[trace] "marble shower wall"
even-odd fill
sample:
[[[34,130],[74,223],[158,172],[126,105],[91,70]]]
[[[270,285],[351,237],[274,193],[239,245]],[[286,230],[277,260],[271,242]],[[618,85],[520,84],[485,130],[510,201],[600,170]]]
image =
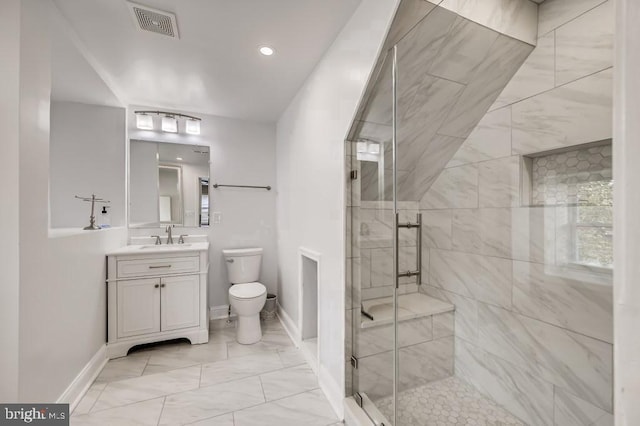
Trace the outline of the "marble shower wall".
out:
[[[397,138],[398,142],[397,165],[399,186],[398,197],[399,201],[415,201],[420,199],[492,104],[532,50],[535,39],[535,19],[537,7],[527,0],[505,1],[488,0],[481,5],[474,1],[442,1],[439,6],[423,0],[408,0],[402,3],[384,49],[390,49],[396,41],[398,48]],[[367,140],[381,143],[386,154],[384,165],[366,162],[363,168],[363,200],[391,200],[391,122],[392,118],[391,55],[381,57],[375,84],[367,90],[367,94],[350,140]],[[384,182],[380,185],[385,195],[379,196],[379,182],[384,176]],[[401,35],[409,27],[408,33]]]
[[[613,425],[612,374],[613,330],[612,275],[610,270],[573,264],[566,257],[565,248],[571,237],[567,206],[547,203],[533,207],[522,201],[522,156],[611,139],[613,0],[548,0],[540,5],[537,46],[474,129],[470,133],[419,203],[425,224],[422,250],[428,252],[428,273],[418,291],[455,304],[455,373],[530,425]]]

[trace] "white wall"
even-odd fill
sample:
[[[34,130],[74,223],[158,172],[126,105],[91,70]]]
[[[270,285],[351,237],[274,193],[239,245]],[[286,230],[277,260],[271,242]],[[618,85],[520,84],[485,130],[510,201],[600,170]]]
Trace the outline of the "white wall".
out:
[[[364,0],[278,121],[277,128],[277,185],[279,288],[281,309],[296,323],[298,318],[298,248],[302,246],[322,254],[321,269],[319,323],[320,366],[319,373],[320,383],[335,407],[341,413],[344,393],[344,349],[345,315],[344,305],[345,255],[344,142],[353,117],[398,2],[390,1]]]
[[[275,293],[277,280],[277,259],[275,225],[275,191],[251,189],[210,188],[210,211],[222,212],[222,222],[208,227],[175,229],[174,236],[180,233],[193,234],[207,234],[210,241],[209,306],[220,306],[228,303],[228,284],[225,266],[221,251],[226,248],[258,246],[264,249],[260,281],[266,285],[269,292]],[[156,110],[152,107],[129,107],[129,139],[203,145],[210,145],[210,183],[276,186],[275,128],[274,124],[266,124],[205,115],[183,111],[179,112],[195,115],[202,118],[201,135],[169,134],[158,131],[143,131],[135,128],[135,110]],[[146,236],[157,233],[157,229],[130,229],[130,236]]]
[[[126,243],[125,229],[82,233],[59,238],[50,238],[48,228],[49,148],[51,72],[50,65],[49,2],[34,2],[22,2],[20,61],[19,180],[19,206],[20,210],[19,237],[20,274],[19,321],[11,325],[19,329],[19,400],[24,401],[56,401],[105,342],[106,315],[105,276],[105,252]]]
[[[0,83],[0,138],[2,142],[3,164],[0,170],[0,232],[3,242],[0,246],[0,341],[2,345],[0,353],[0,401],[7,402],[16,401],[18,397],[18,349],[19,335],[17,326],[19,318],[18,302],[19,298],[19,258],[18,254],[19,236],[18,224],[19,220],[19,133],[18,126],[19,122],[20,34],[20,0],[7,0],[0,3]]]
[[[79,228],[89,225],[90,204],[79,200],[74,199],[74,195],[87,196],[94,194],[101,198],[111,201],[108,209],[112,226],[125,226],[125,150],[124,143],[126,135],[126,109],[69,102],[51,102],[50,160],[50,203],[52,228]],[[101,205],[96,205],[96,217],[100,217]]]
[[[640,210],[640,195],[637,184],[640,180],[640,169],[637,162],[640,157],[640,121],[640,82],[637,77],[640,73],[640,28],[637,24],[640,19],[640,4],[635,0],[616,0],[616,57],[614,71],[614,137],[613,152],[614,164],[613,171],[615,184],[614,189],[614,256],[615,262],[614,285],[614,380],[615,426],[630,426],[640,424],[640,335],[637,330],[640,319],[640,287],[637,282],[640,275],[640,228],[637,223]]]

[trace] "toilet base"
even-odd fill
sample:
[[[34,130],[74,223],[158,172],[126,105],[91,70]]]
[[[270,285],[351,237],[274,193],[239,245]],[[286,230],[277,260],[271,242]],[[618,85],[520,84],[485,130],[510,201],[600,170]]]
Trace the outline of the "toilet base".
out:
[[[244,316],[238,315],[238,320],[236,332],[236,339],[238,343],[246,345],[257,343],[262,339],[262,334],[259,313],[249,316]]]

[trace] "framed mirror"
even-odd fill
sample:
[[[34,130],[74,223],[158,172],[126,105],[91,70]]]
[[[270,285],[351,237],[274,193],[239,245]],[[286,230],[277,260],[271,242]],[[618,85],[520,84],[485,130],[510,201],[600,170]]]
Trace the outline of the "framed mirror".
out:
[[[176,144],[151,141],[131,140],[130,145],[129,170],[129,227],[154,228],[165,225],[172,225],[188,227],[209,226],[209,146]]]

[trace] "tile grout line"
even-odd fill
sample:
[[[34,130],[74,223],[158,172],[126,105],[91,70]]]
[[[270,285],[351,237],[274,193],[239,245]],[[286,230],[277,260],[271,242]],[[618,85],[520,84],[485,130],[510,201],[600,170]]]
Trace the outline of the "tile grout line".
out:
[[[260,383],[261,388],[265,402],[265,405],[268,402],[264,388],[264,386],[262,380],[261,375],[257,375],[258,379]]]
[[[549,322],[546,320],[540,319],[523,313],[515,307],[511,309],[504,308],[484,302],[478,301],[488,305],[506,310],[512,314],[519,315],[530,320],[538,321],[549,326],[554,327],[567,332],[571,333],[609,345],[613,347],[613,343],[607,341],[600,338],[591,336],[575,330],[570,329],[560,325]],[[517,309],[513,311],[512,309]]]
[[[306,393],[310,393],[315,391],[319,389],[318,387],[311,390],[307,390],[284,397],[272,400],[273,401],[267,401],[257,404],[245,407],[238,410],[232,411],[227,411],[223,413],[220,413],[214,416],[205,418],[200,420],[205,420],[214,418],[219,417],[223,415],[231,413],[235,417],[234,413],[238,413],[239,412],[244,411],[265,405],[288,398],[301,395]],[[251,378],[256,377],[260,377],[258,376],[251,376]],[[195,422],[200,421],[199,419]]]
[[[94,411],[91,413],[86,414],[91,414],[105,411],[117,408],[128,406],[135,404],[149,401],[160,398],[165,398],[169,396],[176,395],[192,391],[199,389],[199,386],[194,388],[178,392],[171,393],[163,395],[160,395],[153,397],[136,401],[130,402],[124,404],[112,406],[99,410]],[[192,368],[195,366],[185,367],[188,368]],[[174,371],[176,370],[171,370]],[[97,399],[96,402],[97,404]]]
[[[312,389],[299,392],[286,396],[261,403],[250,406],[234,411],[232,413],[236,413],[244,411],[265,405],[271,404],[285,399],[294,397],[309,393],[316,392],[314,391],[321,390],[319,386]],[[326,400],[326,399],[323,395],[323,399]],[[218,416],[213,416],[216,417]]]
[[[602,1],[593,7],[566,21],[560,24],[556,27],[549,30],[545,33],[541,35],[538,35],[537,39],[539,39],[548,35],[553,31],[555,31],[564,26],[577,20],[583,16],[589,13],[595,9],[596,9],[609,1],[610,0],[602,0]]]
[[[165,405],[167,397],[166,395],[163,399],[163,402],[159,417],[158,418],[158,422],[157,420],[156,426],[159,426],[161,420]]]
[[[146,361],[145,364],[144,368],[143,368],[141,373],[139,377],[145,376],[144,375],[144,373],[149,365],[149,361],[151,357],[152,356],[149,356]]]
[[[92,411],[94,407],[102,395],[102,394],[108,385],[108,382],[100,391],[97,397],[89,409],[85,414],[90,414]]]
[[[546,94],[558,89],[579,81],[613,69],[613,65],[607,65],[606,67],[596,71],[590,73],[577,78],[571,81],[561,84],[557,86],[537,93],[518,100],[504,106],[488,112],[498,111],[497,110],[508,106],[512,106],[539,96],[539,95]],[[523,154],[527,156],[527,153]]]

